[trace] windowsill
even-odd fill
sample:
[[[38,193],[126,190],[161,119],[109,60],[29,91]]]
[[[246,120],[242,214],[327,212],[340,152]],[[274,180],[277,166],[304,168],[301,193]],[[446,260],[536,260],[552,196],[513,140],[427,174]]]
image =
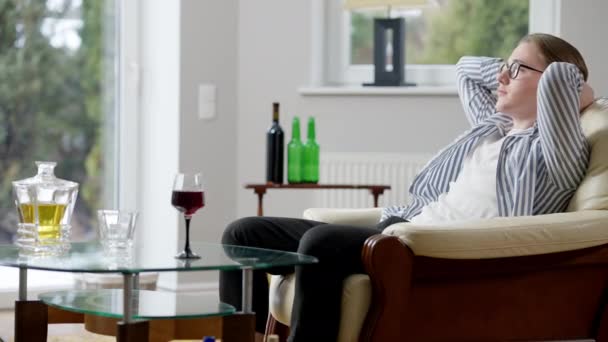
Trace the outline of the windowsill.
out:
[[[303,96],[456,96],[458,95],[456,86],[429,86],[397,87],[380,87],[372,86],[368,87],[358,86],[322,86],[318,87],[300,87],[298,90],[299,94]]]

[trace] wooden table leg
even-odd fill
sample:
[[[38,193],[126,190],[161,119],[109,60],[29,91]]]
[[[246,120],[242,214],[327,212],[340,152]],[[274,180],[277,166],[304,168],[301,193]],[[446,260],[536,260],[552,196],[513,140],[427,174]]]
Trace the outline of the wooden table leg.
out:
[[[222,342],[254,342],[255,338],[255,314],[234,313],[236,314],[223,317],[222,334]]]
[[[258,205],[257,216],[263,216],[263,198],[266,191],[264,188],[258,188],[254,189],[254,191],[258,196]]]
[[[48,330],[48,310],[46,305],[40,301],[15,301],[15,332],[15,342],[46,342]]]
[[[378,207],[378,199],[381,194],[382,196],[383,190],[374,189],[370,189],[370,193],[371,192],[373,197],[374,207]]]
[[[137,342],[148,341],[149,337],[149,321],[140,321],[129,323],[119,322],[117,325],[117,331],[116,338],[117,342]]]

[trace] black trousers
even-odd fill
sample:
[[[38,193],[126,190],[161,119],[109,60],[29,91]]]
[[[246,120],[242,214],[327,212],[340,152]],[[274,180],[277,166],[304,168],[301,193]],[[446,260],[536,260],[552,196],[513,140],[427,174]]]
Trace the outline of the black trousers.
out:
[[[289,341],[335,341],[338,333],[343,279],[350,275],[363,272],[361,257],[362,246],[367,238],[380,232],[386,227],[394,223],[407,221],[398,217],[392,217],[374,227],[365,228],[330,224],[302,219],[267,217],[248,217],[233,222],[225,230],[221,242],[227,244],[290,251],[314,256],[319,259],[319,264],[291,267],[284,267],[265,270],[254,271],[253,282],[253,309],[256,314],[256,331],[264,333],[268,311],[268,282],[265,273],[284,274],[296,273],[296,288],[291,321]],[[242,276],[240,271],[221,271],[220,276],[220,300],[241,309],[241,296]]]

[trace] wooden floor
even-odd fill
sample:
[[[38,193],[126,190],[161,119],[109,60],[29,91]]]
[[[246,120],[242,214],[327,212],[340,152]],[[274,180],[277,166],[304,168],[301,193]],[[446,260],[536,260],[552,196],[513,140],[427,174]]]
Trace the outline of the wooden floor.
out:
[[[114,337],[96,334],[91,333],[85,330],[82,324],[54,324],[49,325],[47,342],[80,342],[84,341],[91,342],[114,342],[117,340]],[[0,310],[0,341],[9,342],[13,342],[14,332],[14,311],[10,310]],[[185,342],[187,340],[180,340]]]
[[[52,324],[54,325],[49,325],[47,342],[72,342],[81,341],[104,342],[113,342],[117,340],[113,337],[105,336],[91,333],[85,330],[82,324]],[[13,341],[14,317],[14,312],[11,310],[0,310],[0,337],[6,342]]]

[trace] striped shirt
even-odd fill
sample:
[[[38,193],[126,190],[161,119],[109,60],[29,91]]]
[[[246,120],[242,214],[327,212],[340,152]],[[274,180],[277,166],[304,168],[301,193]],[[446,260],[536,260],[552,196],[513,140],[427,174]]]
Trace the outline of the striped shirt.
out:
[[[472,127],[432,158],[415,178],[409,189],[411,200],[407,206],[393,206],[383,209],[381,221],[393,215],[409,220],[420,213],[423,207],[437,200],[440,195],[448,191],[450,182],[455,181],[461,170],[465,158],[481,138],[497,132],[505,138],[499,154],[496,175],[497,204],[499,216],[518,216],[543,214],[565,211],[569,201],[585,174],[588,162],[590,149],[580,126],[579,101],[583,80],[580,70],[575,65],[561,62],[551,63],[543,73],[538,84],[537,99],[537,119],[533,126],[514,134],[506,135],[512,127],[512,118],[495,110],[497,98],[494,93],[498,86],[497,76],[501,63],[500,59],[484,57],[462,57],[457,65],[457,77],[459,96],[468,119]]]

